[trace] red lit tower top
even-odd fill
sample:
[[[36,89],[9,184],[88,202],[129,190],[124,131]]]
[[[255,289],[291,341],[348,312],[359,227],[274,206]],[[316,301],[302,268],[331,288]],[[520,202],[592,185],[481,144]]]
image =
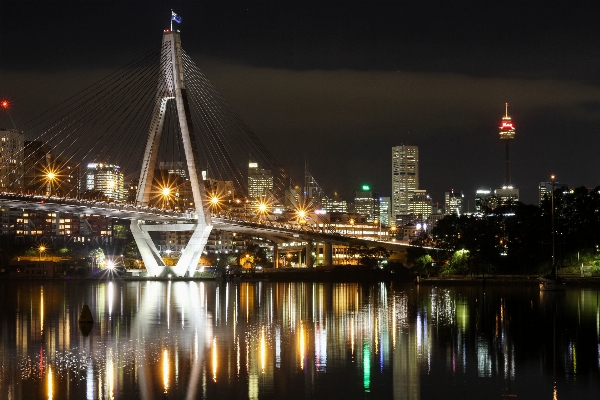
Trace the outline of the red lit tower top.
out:
[[[502,117],[501,124],[499,130],[500,139],[505,140],[510,140],[514,139],[515,134],[515,130],[510,116],[508,116],[508,103],[506,103],[506,110],[505,115],[506,116]]]

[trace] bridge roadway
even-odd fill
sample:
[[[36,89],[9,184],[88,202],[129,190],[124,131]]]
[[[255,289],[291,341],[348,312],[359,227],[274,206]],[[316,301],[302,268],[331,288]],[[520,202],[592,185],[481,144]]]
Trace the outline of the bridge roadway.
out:
[[[133,220],[143,220],[152,225],[166,225],[170,223],[177,223],[180,230],[184,230],[187,224],[192,231],[194,221],[197,217],[194,211],[183,212],[158,208],[138,206],[132,204],[108,202],[70,198],[50,197],[35,195],[25,195],[4,192],[0,194],[0,207],[17,208],[47,212],[62,212],[74,214],[100,215],[116,219]],[[308,227],[300,229],[289,223],[269,220],[261,222],[234,219],[218,215],[212,215],[212,225],[214,229],[261,237],[277,243],[292,242],[316,242],[346,245],[354,243],[358,240],[369,247],[381,246],[389,250],[404,250],[408,245],[401,242],[387,242],[359,239],[334,233],[327,233],[315,228]]]

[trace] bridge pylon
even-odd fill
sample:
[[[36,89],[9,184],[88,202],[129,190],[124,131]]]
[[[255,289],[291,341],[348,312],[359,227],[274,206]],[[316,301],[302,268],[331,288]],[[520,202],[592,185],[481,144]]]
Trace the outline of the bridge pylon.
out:
[[[149,130],[149,134],[141,169],[136,202],[138,206],[148,206],[152,198],[153,184],[158,158],[158,154],[165,121],[165,116],[168,103],[174,101],[175,103],[189,179],[191,186],[195,215],[193,223],[188,220],[182,223],[148,224],[143,220],[131,220],[131,230],[149,276],[163,276],[172,271],[176,276],[183,276],[195,270],[212,228],[210,213],[207,206],[205,188],[198,169],[198,156],[184,75],[180,34],[176,32],[168,31],[163,34],[160,69],[162,84],[158,85],[156,101]],[[192,231],[191,238],[183,250],[175,267],[167,267],[149,233],[151,231]]]

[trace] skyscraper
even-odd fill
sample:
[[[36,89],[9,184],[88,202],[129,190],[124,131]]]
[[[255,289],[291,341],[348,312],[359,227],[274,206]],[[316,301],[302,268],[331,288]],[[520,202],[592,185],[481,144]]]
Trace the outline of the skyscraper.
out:
[[[23,185],[23,163],[24,135],[20,133],[15,129],[6,130],[0,128],[0,188],[22,189]]]
[[[268,192],[273,191],[274,180],[273,179],[273,175],[270,170],[259,168],[258,163],[250,161],[248,169],[248,194],[249,198],[258,200],[267,196]]]
[[[419,190],[419,172],[418,163],[419,159],[418,146],[413,146],[401,145],[392,147],[392,209],[391,216],[392,221],[396,221],[396,216],[409,213],[409,203],[413,196],[415,190]]]

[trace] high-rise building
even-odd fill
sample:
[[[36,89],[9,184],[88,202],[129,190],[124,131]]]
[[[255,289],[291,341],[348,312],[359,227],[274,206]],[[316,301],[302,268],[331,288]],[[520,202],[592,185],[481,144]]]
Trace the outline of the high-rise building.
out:
[[[391,220],[390,216],[391,206],[391,201],[390,197],[380,197],[379,200],[379,213],[380,221],[382,226],[390,226],[390,222]]]
[[[495,201],[492,201],[491,196],[492,198],[492,193],[490,188],[480,188],[476,190],[475,203],[475,212],[483,212],[487,208],[493,209],[495,206]]]
[[[424,221],[428,219],[432,212],[432,201],[430,197],[426,192],[426,190],[414,190],[413,195],[409,203],[409,212],[415,216],[416,216],[418,221]]]
[[[23,189],[23,173],[24,135],[20,133],[15,129],[0,129],[0,189],[16,190]]]
[[[462,204],[463,196],[462,194],[454,193],[454,191],[452,188],[451,192],[445,192],[445,214],[448,215],[454,214],[459,216],[462,215]]]
[[[372,223],[376,220],[379,220],[379,200],[377,194],[371,191],[369,185],[364,185],[361,191],[355,191],[354,208],[355,213],[366,217],[366,222]]]
[[[90,163],[87,167],[84,180],[84,191],[96,191],[101,192],[106,198],[117,200],[124,200],[126,196],[124,186],[124,177],[119,166],[111,164],[97,163]]]
[[[251,199],[260,199],[266,197],[268,193],[273,191],[273,176],[270,170],[259,168],[258,163],[254,162],[250,162],[248,168],[248,197]]]
[[[401,145],[392,147],[392,220],[396,220],[396,216],[401,215],[408,214],[409,210],[409,203],[415,191],[419,189],[419,166],[418,168],[419,157],[418,146]]]
[[[323,203],[323,207],[328,213],[337,212],[342,213],[346,213],[350,210],[348,210],[348,205],[346,200],[338,199],[324,199]]]

